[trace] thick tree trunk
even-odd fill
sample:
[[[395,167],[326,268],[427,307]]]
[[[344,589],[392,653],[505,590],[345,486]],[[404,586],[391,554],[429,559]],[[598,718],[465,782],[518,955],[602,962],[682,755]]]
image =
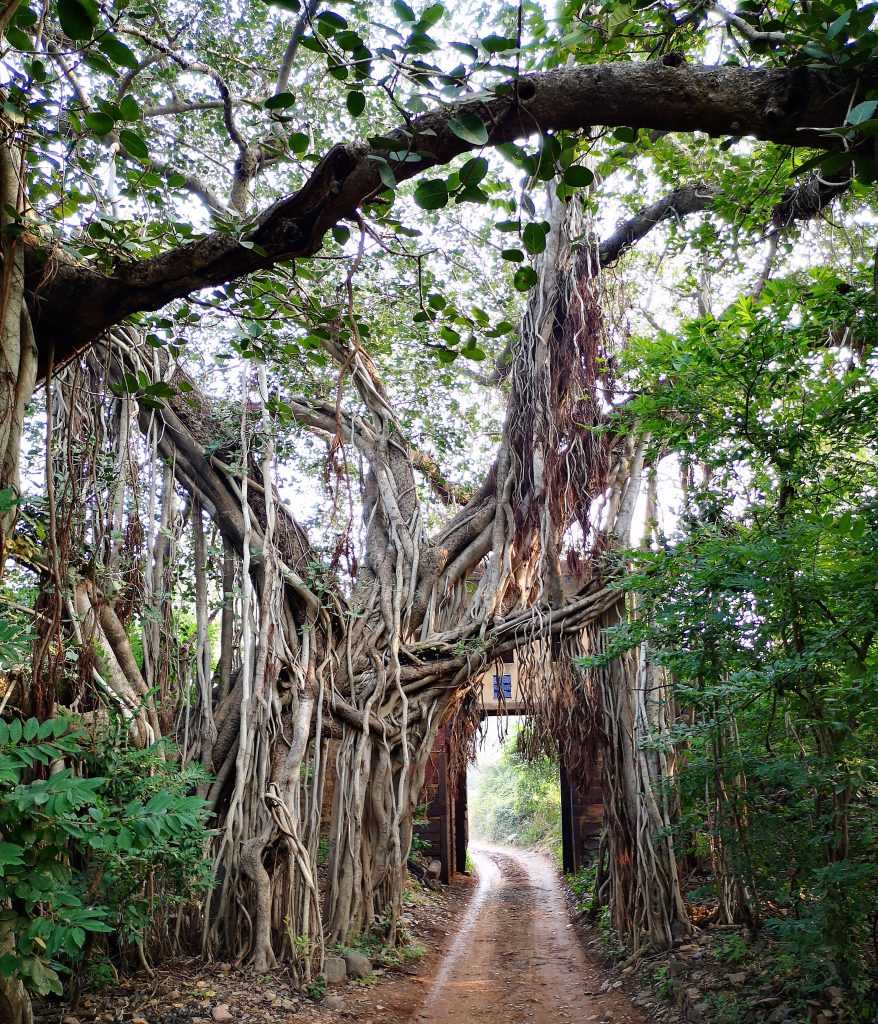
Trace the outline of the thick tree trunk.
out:
[[[25,268],[24,243],[15,212],[22,214],[26,207],[24,150],[6,119],[0,119],[0,252],[2,259],[0,274],[0,574],[4,563],[3,546],[16,519],[16,506],[11,501],[19,496],[19,455],[25,412],[31,400],[36,380],[38,354],[25,297]]]
[[[22,982],[16,978],[0,978],[0,1023],[5,1024],[32,1024],[33,1016],[30,998]]]
[[[679,879],[673,837],[675,806],[671,797],[673,781],[667,762],[674,749],[668,733],[671,692],[661,669],[652,664],[645,644],[594,670],[602,709],[605,740],[603,767],[605,843],[609,856],[609,903],[615,930],[630,939],[635,950],[643,945],[666,949],[691,930]],[[619,623],[623,611],[621,600],[605,619],[589,628],[591,655],[604,655],[606,631]]]

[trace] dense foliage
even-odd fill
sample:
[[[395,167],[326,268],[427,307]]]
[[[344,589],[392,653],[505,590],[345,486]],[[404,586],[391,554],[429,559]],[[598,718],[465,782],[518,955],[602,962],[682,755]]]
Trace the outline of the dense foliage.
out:
[[[672,677],[681,713],[672,735],[679,748],[679,849],[708,872],[710,880],[692,897],[734,911],[733,918],[774,934],[795,957],[795,974],[804,988],[839,979],[859,993],[864,1021],[875,1007],[878,909],[878,558],[875,341],[878,331],[870,269],[844,278],[828,272],[794,275],[769,284],[757,302],[741,297],[722,314],[692,321],[676,336],[666,333],[633,343],[628,357],[635,396],[623,415],[649,436],[656,453],[674,452],[686,484],[676,529],[634,558],[636,569],[624,585],[639,596],[636,617],[614,635],[619,645],[648,640]]]
[[[878,130],[877,4],[846,0],[455,3],[321,0],[52,0],[8,3],[0,14],[0,670],[5,763],[1,805],[5,974],[57,989],[57,972],[89,941],[111,927],[125,943],[166,929],[179,901],[199,890],[206,811],[189,791],[200,784],[216,827],[208,857],[214,884],[193,946],[263,971],[285,961],[306,985],[320,970],[324,935],[342,941],[379,919],[393,937],[419,784],[438,726],[469,701],[479,672],[517,647],[547,686],[528,695],[549,741],[603,752],[614,920],[631,937],[658,946],[690,933],[677,860],[707,886],[697,897],[720,920],[772,930],[810,978],[839,978],[865,1005],[875,968],[875,135]],[[555,830],[551,763],[504,754],[507,774],[494,777],[494,835],[544,842]],[[656,521],[652,546],[628,557],[627,546],[643,469],[674,479],[646,497],[649,516],[684,491],[677,522]],[[109,709],[124,725],[87,743],[53,722],[61,709],[78,707],[99,724]],[[608,660],[594,653],[587,670],[613,663],[597,684],[571,655],[604,643],[606,625],[629,613]],[[323,816],[327,764],[338,774],[328,823]],[[652,715],[670,678],[674,698]]]
[[[204,774],[168,761],[169,747],[136,750],[104,733],[97,740],[64,716],[40,722],[35,719],[0,721],[0,942],[0,975],[21,977],[36,993],[62,993],[62,976],[77,966],[86,976],[94,965],[96,973],[107,949],[93,942],[95,935],[111,936],[117,961],[127,947],[160,946],[169,908],[183,906],[199,898],[207,883],[205,802],[188,793]]]

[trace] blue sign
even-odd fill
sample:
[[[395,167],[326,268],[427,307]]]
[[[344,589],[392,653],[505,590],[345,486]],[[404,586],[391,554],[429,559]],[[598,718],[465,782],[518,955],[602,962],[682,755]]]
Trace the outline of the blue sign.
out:
[[[501,696],[505,699],[511,699],[512,693],[512,689],[511,674],[495,675],[493,677],[493,698],[498,701]]]

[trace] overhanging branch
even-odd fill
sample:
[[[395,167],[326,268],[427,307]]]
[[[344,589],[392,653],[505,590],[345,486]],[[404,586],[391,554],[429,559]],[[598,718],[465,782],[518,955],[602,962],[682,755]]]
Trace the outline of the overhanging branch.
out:
[[[400,151],[416,151],[420,161],[392,163],[398,181],[405,180],[477,147],[456,135],[451,124],[456,116],[473,113],[487,126],[489,146],[552,130],[572,130],[595,124],[628,125],[658,130],[746,136],[786,144],[828,148],[836,143],[823,129],[843,124],[854,85],[809,68],[751,69],[686,65],[671,67],[658,61],[565,67],[520,78],[502,96],[493,92],[469,97],[423,115],[387,134],[399,142]],[[333,147],[302,188],[259,214],[248,238],[256,247],[243,247],[233,235],[217,233],[143,261],[122,265],[111,275],[67,261],[54,264],[49,275],[37,258],[30,262],[37,339],[43,352],[53,343],[58,363],[95,339],[102,331],[133,313],[161,308],[171,300],[295,258],[314,255],[327,231],[383,188],[375,156],[388,157],[388,151],[360,143]]]

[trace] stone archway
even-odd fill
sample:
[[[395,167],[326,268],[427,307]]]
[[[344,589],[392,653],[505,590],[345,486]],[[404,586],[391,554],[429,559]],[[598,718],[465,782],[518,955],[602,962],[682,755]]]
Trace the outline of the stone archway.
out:
[[[419,802],[425,813],[414,831],[421,844],[422,854],[439,865],[436,875],[441,882],[448,884],[456,873],[465,872],[468,841],[468,798],[466,765],[455,764],[451,747],[450,721],[440,728],[432,749]],[[563,872],[574,873],[596,856],[603,822],[603,775],[600,760],[595,766],[592,777],[584,783],[576,779],[566,765],[562,754],[560,766]],[[513,659],[483,673],[481,684],[482,718],[528,714],[528,707],[518,688],[517,664]]]

